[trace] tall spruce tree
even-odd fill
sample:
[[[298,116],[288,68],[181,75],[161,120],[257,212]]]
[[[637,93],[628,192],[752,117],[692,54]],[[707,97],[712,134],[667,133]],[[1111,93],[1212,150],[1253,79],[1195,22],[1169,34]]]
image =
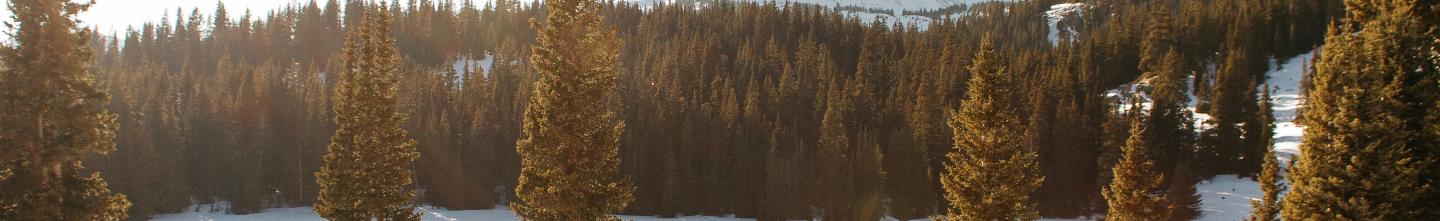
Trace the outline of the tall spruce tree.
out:
[[[7,3],[14,20],[5,24],[13,41],[0,48],[0,96],[0,220],[122,220],[127,218],[127,210],[131,205],[124,195],[111,193],[100,174],[86,171],[81,161],[93,155],[104,155],[116,149],[114,140],[118,124],[116,115],[102,109],[109,101],[110,96],[96,87],[91,67],[94,51],[90,46],[92,32],[79,26],[76,14],[86,11],[94,2],[76,2],[52,0],[12,0]]]
[[[1152,104],[1145,119],[1150,135],[1146,137],[1148,155],[1155,160],[1155,170],[1163,174],[1172,174],[1182,155],[1192,155],[1195,136],[1192,115],[1186,108],[1188,104],[1185,63],[1184,57],[1176,50],[1173,35],[1169,32],[1172,22],[1167,10],[1159,10],[1152,15],[1147,34],[1142,41],[1142,62],[1139,68],[1149,80],[1151,88],[1148,94]]]
[[[969,82],[968,97],[958,111],[953,111],[949,124],[954,135],[954,150],[948,154],[949,161],[945,166],[945,172],[940,179],[946,192],[945,197],[950,203],[950,213],[944,218],[958,220],[1034,220],[1038,218],[1038,211],[1029,196],[1042,184],[1043,178],[1038,172],[1037,153],[1028,144],[1028,134],[1018,114],[1014,112],[1019,106],[1014,103],[1016,85],[988,36],[983,42],[969,70],[973,75]]]
[[[1268,92],[1264,85],[1258,88],[1254,87],[1256,83],[1251,81],[1244,105],[1240,108],[1248,110],[1244,117],[1243,126],[1242,146],[1238,150],[1240,158],[1237,162],[1238,172],[1241,176],[1255,176],[1263,170],[1265,152],[1273,148],[1274,126],[1274,117],[1263,109],[1272,107],[1263,107],[1270,104],[1268,100],[1259,100],[1268,98]]]
[[[1262,139],[1265,146],[1260,173],[1257,178],[1260,188],[1264,194],[1261,200],[1257,201],[1252,201],[1251,205],[1253,209],[1248,221],[1278,221],[1281,209],[1279,192],[1284,191],[1285,186],[1281,183],[1280,166],[1273,149],[1273,132],[1263,134],[1270,137],[1262,137],[1272,139]],[[1261,88],[1266,88],[1261,94],[1259,109],[1256,114],[1263,124],[1263,128],[1273,130],[1274,126],[1273,121],[1271,98],[1268,87],[1268,85]]]
[[[1346,19],[1330,28],[1313,73],[1303,112],[1305,131],[1300,154],[1288,175],[1292,188],[1283,201],[1282,218],[1286,220],[1422,220],[1440,217],[1440,190],[1437,186],[1437,155],[1440,151],[1440,130],[1436,129],[1440,108],[1436,108],[1440,93],[1437,83],[1440,73],[1433,57],[1438,33],[1434,13],[1440,2],[1397,0],[1346,0]]]
[[[1133,221],[1168,220],[1169,210],[1166,206],[1166,196],[1154,192],[1160,185],[1161,175],[1155,171],[1154,164],[1148,155],[1147,136],[1153,136],[1150,129],[1136,117],[1131,117],[1130,135],[1122,149],[1122,155],[1120,161],[1114,165],[1112,170],[1113,178],[1109,185],[1101,191],[1107,202],[1108,208],[1106,215],[1106,221]],[[1139,108],[1131,108],[1131,111],[1139,111]]]
[[[617,180],[619,141],[624,125],[611,110],[610,104],[616,93],[618,54],[614,33],[601,26],[603,17],[599,15],[601,4],[590,0],[558,0],[544,2],[548,13],[545,23],[531,23],[539,33],[539,45],[532,49],[531,63],[537,74],[529,106],[525,113],[523,135],[517,144],[517,151],[521,157],[520,175],[516,193],[520,200],[511,204],[517,215],[527,220],[617,220],[609,214],[622,210],[633,198],[634,187],[626,180]]]
[[[1191,112],[1186,109],[1188,99],[1183,70],[1184,61],[1176,50],[1168,50],[1161,59],[1159,65],[1147,72],[1152,88],[1149,94],[1153,104],[1145,120],[1145,150],[1155,165],[1154,169],[1167,177],[1162,184],[1168,187],[1165,192],[1170,200],[1166,201],[1178,216],[1168,218],[1185,219],[1198,215],[1200,201],[1194,187],[1199,180],[1194,167],[1195,154],[1193,121]]]
[[[1195,186],[1199,182],[1201,175],[1196,172],[1194,160],[1192,156],[1180,156],[1177,160],[1176,166],[1169,178],[1166,188],[1166,198],[1168,202],[1169,215],[1166,216],[1171,220],[1176,221],[1186,221],[1198,218],[1201,214],[1201,198]]]
[[[822,183],[819,195],[820,208],[825,212],[824,219],[851,220],[858,217],[850,217],[850,208],[856,199],[849,197],[856,192],[853,170],[848,164],[855,160],[853,156],[848,154],[855,143],[848,135],[849,129],[845,123],[849,118],[846,114],[853,107],[851,103],[842,98],[846,91],[841,87],[832,84],[826,103],[826,108],[820,128],[819,146],[817,152],[819,163],[823,166],[815,172],[820,174],[818,182]]]
[[[1242,152],[1246,147],[1246,133],[1251,133],[1246,126],[1254,126],[1246,121],[1253,117],[1254,96],[1254,74],[1249,71],[1246,46],[1234,46],[1224,54],[1224,60],[1215,74],[1214,83],[1208,95],[1210,99],[1208,113],[1211,117],[1205,122],[1210,126],[1201,133],[1197,147],[1197,160],[1207,169],[1206,174],[1238,174],[1242,176],[1252,176],[1254,172],[1251,168],[1258,168],[1258,160],[1254,167],[1242,164]],[[1239,38],[1232,34],[1230,38]]]
[[[417,143],[409,137],[401,125],[408,117],[397,111],[396,88],[399,59],[396,52],[394,40],[389,37],[390,14],[382,2],[380,6],[365,12],[359,27],[353,27],[347,32],[346,47],[343,52],[343,71],[336,93],[334,122],[338,127],[327,149],[324,166],[315,175],[320,188],[315,209],[322,217],[333,220],[419,220],[419,214],[415,212],[411,201],[414,196],[412,162],[420,156],[415,147]]]

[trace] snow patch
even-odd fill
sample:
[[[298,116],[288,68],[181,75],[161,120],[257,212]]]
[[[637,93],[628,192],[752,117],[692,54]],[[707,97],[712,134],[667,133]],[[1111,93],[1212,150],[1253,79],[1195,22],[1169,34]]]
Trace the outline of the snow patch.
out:
[[[1277,60],[1272,62],[1275,69],[1267,73],[1267,82],[1271,87],[1273,107],[1276,124],[1274,137],[1275,141],[1274,150],[1283,168],[1300,153],[1299,145],[1304,134],[1304,128],[1294,122],[1297,111],[1303,103],[1303,97],[1300,93],[1300,83],[1309,66],[1314,50],[1283,62]],[[1240,178],[1235,175],[1219,175],[1197,185],[1196,189],[1201,194],[1203,215],[1197,220],[1208,220],[1221,221],[1242,220],[1248,216],[1253,209],[1250,205],[1250,201],[1259,199],[1264,196],[1256,181],[1248,178]]]
[[[465,56],[457,57],[455,62],[452,65],[452,69],[457,73],[465,73],[467,67],[472,68],[477,68],[488,76],[489,72],[493,66],[494,61],[494,57],[493,53],[486,52],[483,59],[474,59],[473,57]]]
[[[206,211],[200,212],[190,208],[187,213],[173,214],[163,214],[154,216],[150,220],[161,221],[325,221],[310,207],[295,207],[293,208],[279,208],[267,209],[259,213],[243,215],[239,215],[220,213],[214,213]],[[416,207],[415,211],[421,214],[421,221],[450,221],[473,220],[496,221],[521,220],[510,210],[502,206],[487,210],[449,210],[441,208],[424,206]],[[752,220],[754,219],[741,219],[730,216],[721,217],[709,216],[689,216],[673,218],[662,218],[647,216],[618,216],[621,220],[644,221],[674,221],[695,220],[718,221],[731,221]],[[194,206],[202,208],[210,206],[209,204]]]
[[[1201,207],[1202,211],[1201,215],[1197,220],[1231,221],[1236,220],[1242,220],[1249,216],[1252,209],[1250,204],[1251,200],[1258,200],[1263,196],[1263,192],[1259,189],[1257,182],[1248,178],[1240,178],[1234,175],[1220,175],[1197,184],[1196,188],[1201,197],[1202,203]]]
[[[1068,36],[1074,37],[1077,36],[1077,32],[1071,27],[1060,27],[1060,23],[1071,18],[1082,19],[1083,13],[1085,9],[1090,7],[1084,3],[1062,3],[1060,4],[1052,5],[1049,10],[1044,13],[1048,19],[1049,33],[1048,37],[1052,45],[1058,44],[1060,39],[1060,32],[1068,33]]]
[[[996,2],[1012,2],[1017,0],[736,0],[740,2],[765,3],[773,1],[782,6],[787,3],[804,4],[835,8],[857,8],[863,10],[846,10],[841,13],[845,15],[866,22],[883,19],[888,27],[893,28],[898,24],[904,24],[920,30],[926,30],[931,22],[937,18],[915,15],[905,15],[906,11],[920,11],[942,9],[954,6]],[[698,0],[623,0],[641,6],[642,10],[649,10],[653,5],[664,4],[670,5],[681,4],[693,4],[697,8],[702,7],[706,2]],[[952,18],[956,17],[961,13],[952,13]]]
[[[1301,83],[1305,74],[1309,70],[1315,50],[1304,53],[1286,61],[1273,60],[1272,62],[1277,68],[1267,73],[1267,82],[1271,86],[1272,100],[1276,125],[1274,137],[1276,154],[1281,160],[1283,166],[1300,153],[1299,146],[1304,133],[1304,128],[1294,122],[1298,111],[1304,101],[1301,91]]]

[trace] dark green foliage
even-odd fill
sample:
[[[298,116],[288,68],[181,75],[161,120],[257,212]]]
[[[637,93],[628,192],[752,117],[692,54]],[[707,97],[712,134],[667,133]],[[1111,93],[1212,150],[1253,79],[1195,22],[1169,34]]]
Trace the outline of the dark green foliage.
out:
[[[1159,174],[1180,173],[1178,160],[1196,140],[1188,124],[1185,93],[1194,91],[1203,113],[1218,95],[1205,95],[1221,82],[1219,73],[1206,73],[1208,63],[1226,69],[1232,48],[1244,48],[1245,66],[1255,83],[1269,58],[1283,59],[1316,46],[1340,1],[1266,1],[1219,0],[1144,3],[1094,1],[1079,15],[1060,22],[1076,33],[1052,45],[1042,13],[1056,2],[1031,1],[984,3],[937,10],[898,12],[908,15],[954,15],[927,25],[850,19],[844,11],[881,11],[852,7],[835,10],[825,5],[720,2],[709,4],[638,5],[598,2],[599,29],[614,30],[614,98],[595,99],[627,126],[618,140],[616,177],[634,181],[634,200],[617,213],[640,215],[732,215],[770,220],[875,216],[878,212],[902,219],[922,218],[946,211],[940,179],[954,133],[946,128],[947,108],[965,109],[972,58],[983,34],[993,35],[1014,81],[1009,111],[1029,135],[1020,142],[1036,152],[1040,175],[1047,179],[1028,195],[1042,217],[1094,216],[1107,210],[1099,187],[1110,185],[1110,170],[1119,159],[1130,128],[1126,118],[1149,111],[1114,113],[1113,105],[1137,103],[1108,93],[1151,92],[1161,106],[1155,134],[1146,141],[1161,145],[1152,155]],[[237,213],[312,204],[319,189],[314,174],[323,164],[324,148],[334,131],[332,103],[344,69],[342,31],[363,24],[360,11],[375,10],[362,1],[319,1],[257,12],[176,10],[160,22],[133,28],[122,43],[103,35],[89,40],[96,46],[96,80],[117,97],[107,108],[119,117],[115,154],[85,164],[105,174],[115,191],[127,193],[135,203],[135,219],[154,213],[177,212],[191,203],[233,202],[232,207],[202,206],[196,210]],[[534,90],[529,48],[538,38],[529,21],[551,13],[539,2],[417,0],[389,6],[398,58],[395,110],[414,118],[399,125],[420,142],[414,177],[415,203],[452,209],[481,209],[514,202],[521,165],[516,145],[524,130],[524,114]],[[1183,192],[1190,180],[1163,183],[1152,193]],[[1255,137],[1251,116],[1241,116],[1239,138]],[[1211,173],[1199,157],[1189,167],[1199,180]],[[493,67],[481,71],[473,60],[494,58]],[[845,145],[825,145],[826,137],[843,137]],[[1247,151],[1261,150],[1254,139],[1243,139]],[[1244,37],[1250,46],[1227,42],[1228,36]],[[1242,85],[1225,97],[1242,98]],[[241,15],[239,20],[215,18],[220,14]],[[1177,53],[1172,63],[1165,60],[1168,51]],[[826,114],[838,119],[825,127]],[[1184,84],[1185,76],[1195,76],[1194,84]],[[1121,86],[1141,81],[1140,87]]]
[[[1039,171],[1037,155],[1032,147],[1026,145],[1029,135],[1014,110],[1017,105],[1012,103],[1015,98],[1010,91],[1015,87],[1014,78],[1001,60],[990,40],[986,39],[977,54],[970,70],[974,74],[969,83],[969,96],[958,111],[953,111],[949,123],[954,133],[955,149],[950,153],[941,181],[946,191],[946,198],[950,203],[950,211],[945,218],[952,220],[1033,220],[1039,218],[1038,212],[1029,196],[1044,180]]]
[[[1147,137],[1152,135],[1151,130],[1138,118],[1131,118],[1130,135],[1122,149],[1122,156],[1112,169],[1113,181],[1102,191],[1109,208],[1105,216],[1107,221],[1169,220],[1170,208],[1166,208],[1167,196],[1155,193],[1155,189],[1161,188],[1160,173],[1155,171],[1153,160],[1149,157],[1147,149],[1152,147],[1146,145]],[[1139,111],[1136,107],[1131,111]]]
[[[97,86],[92,68],[95,50],[90,47],[92,31],[79,27],[76,15],[87,10],[92,2],[17,0],[6,4],[14,15],[5,23],[10,42],[0,49],[0,155],[0,220],[122,220],[128,217],[127,209],[131,206],[125,195],[111,192],[99,173],[85,170],[82,161],[96,155],[104,155],[116,150],[117,115],[102,108],[110,101],[110,95]]]
[[[534,26],[540,34],[539,45],[532,49],[531,62],[537,77],[528,108],[525,113],[524,134],[516,145],[521,158],[520,177],[515,191],[520,201],[511,204],[517,215],[526,220],[617,220],[611,214],[625,208],[633,199],[634,186],[625,180],[616,178],[619,165],[619,142],[625,126],[610,109],[607,101],[614,99],[616,83],[619,72],[615,69],[618,59],[612,34],[600,25],[603,18],[599,13],[600,5],[592,1],[569,0],[544,2],[549,13],[544,24],[537,22]]]
[[[325,218],[335,220],[419,220],[420,214],[414,210],[411,163],[420,155],[415,149],[416,143],[401,126],[408,116],[397,111],[395,95],[398,59],[394,47],[395,41],[388,36],[391,19],[381,3],[379,10],[368,11],[360,26],[348,30],[343,64],[345,68],[336,91],[335,122],[338,128],[327,149],[324,166],[315,175],[320,188],[314,210]]]
[[[1283,178],[1281,174],[1281,169],[1277,157],[1273,148],[1273,142],[1268,139],[1264,140],[1264,151],[1261,169],[1259,174],[1256,178],[1263,193],[1264,194],[1260,200],[1251,202],[1251,205],[1254,209],[1247,220],[1252,221],[1279,221],[1279,214],[1282,209],[1281,205],[1280,192],[1285,191],[1286,185],[1281,183]],[[1270,99],[1271,97],[1268,89],[1261,93],[1260,110],[1256,113],[1259,117],[1264,122],[1263,127],[1267,129],[1273,128],[1273,118]],[[1262,88],[1269,88],[1267,85]]]
[[[1171,220],[1178,221],[1192,220],[1199,217],[1201,212],[1201,198],[1195,186],[1199,182],[1201,175],[1197,173],[1192,159],[1186,156],[1178,162],[1174,171],[1171,176],[1167,177],[1169,179],[1166,188],[1166,200],[1168,204],[1168,213],[1167,217]]]
[[[1144,121],[1147,133],[1144,149],[1154,162],[1154,170],[1171,179],[1165,179],[1163,185],[1170,187],[1166,192],[1171,208],[1179,208],[1179,210],[1197,210],[1199,201],[1193,192],[1193,186],[1198,180],[1191,165],[1181,165],[1194,163],[1194,131],[1190,112],[1184,109],[1188,97],[1184,93],[1186,85],[1182,81],[1182,74],[1179,69],[1182,60],[1174,50],[1165,54],[1160,67],[1147,72],[1153,76],[1150,80],[1151,88],[1150,94],[1153,105]],[[1169,217],[1183,219],[1188,217]]]
[[[1345,20],[1331,27],[1315,65],[1312,89],[1308,91],[1304,112],[1305,136],[1300,147],[1301,151],[1288,175],[1291,190],[1283,200],[1282,218],[1288,220],[1405,220],[1426,219],[1437,216],[1436,170],[1438,135],[1435,127],[1437,116],[1436,100],[1440,90],[1435,83],[1439,73],[1433,57],[1436,36],[1434,14],[1427,15],[1439,2],[1425,1],[1348,0]]]

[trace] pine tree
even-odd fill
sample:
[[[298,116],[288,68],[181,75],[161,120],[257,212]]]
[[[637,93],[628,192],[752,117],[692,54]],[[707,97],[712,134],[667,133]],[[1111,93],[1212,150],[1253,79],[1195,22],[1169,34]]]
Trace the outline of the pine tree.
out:
[[[1104,134],[1102,147],[1098,152],[1097,169],[1099,169],[1096,180],[1095,186],[1101,190],[1110,185],[1113,179],[1113,175],[1112,171],[1115,166],[1124,156],[1123,150],[1130,136],[1131,125],[1134,124],[1132,119],[1137,117],[1141,112],[1134,102],[1127,107],[1121,107],[1129,111],[1110,111],[1107,115],[1105,121],[1102,126],[1103,134]],[[1097,200],[1101,201],[1100,206],[1094,211],[1107,210],[1107,205],[1103,203],[1104,197],[1101,191],[1096,191],[1094,196]]]
[[[599,15],[601,4],[586,0],[560,0],[544,2],[549,13],[544,24],[531,24],[540,33],[538,46],[532,49],[531,62],[537,73],[529,108],[525,111],[524,134],[517,144],[517,151],[521,157],[521,171],[516,193],[521,201],[510,204],[517,214],[525,220],[617,220],[609,214],[622,210],[633,198],[634,188],[627,180],[616,180],[619,163],[619,139],[625,126],[610,109],[610,100],[615,98],[616,83],[619,73],[616,68],[618,56],[613,34],[600,26],[603,18]]]
[[[1248,221],[1279,221],[1278,215],[1281,209],[1279,193],[1285,190],[1284,184],[1280,184],[1281,179],[1279,163],[1274,151],[1272,139],[1264,139],[1265,146],[1261,169],[1258,178],[1259,185],[1264,194],[1261,200],[1257,201],[1252,201],[1251,205],[1253,209]],[[1260,104],[1260,108],[1256,113],[1261,119],[1265,119],[1264,124],[1264,128],[1273,130],[1273,118],[1269,90],[1267,89],[1262,92]],[[1265,134],[1273,137],[1273,132]],[[1266,86],[1262,88],[1268,88],[1267,84]]]
[[[1287,177],[1293,187],[1283,200],[1282,218],[1286,220],[1422,220],[1440,217],[1440,190],[1437,186],[1437,156],[1440,152],[1440,131],[1435,128],[1440,111],[1436,106],[1440,95],[1436,82],[1440,75],[1431,53],[1436,47],[1435,19],[1423,10],[1440,7],[1440,2],[1391,0],[1346,0],[1347,17],[1330,28],[1311,77],[1313,88],[1307,92],[1304,114],[1305,135],[1300,146],[1301,151]]]
[[[928,80],[917,82],[916,92],[905,121],[909,125],[895,132],[899,135],[892,135],[892,139],[898,138],[902,140],[908,135],[911,146],[893,145],[886,149],[885,157],[888,192],[885,193],[891,198],[888,204],[890,215],[900,219],[909,219],[922,218],[932,214],[938,198],[935,182],[938,181],[932,173],[930,150],[945,148],[948,138],[944,126],[941,115],[942,113],[939,102],[937,82]]]
[[[1227,50],[1224,60],[1215,74],[1214,84],[1209,94],[1210,102],[1208,113],[1210,117],[1206,122],[1210,127],[1204,130],[1200,136],[1197,148],[1199,162],[1210,170],[1208,174],[1237,173],[1244,175],[1249,175],[1240,170],[1239,159],[1243,144],[1242,134],[1248,132],[1242,129],[1242,120],[1252,115],[1244,113],[1247,106],[1254,106],[1242,104],[1247,101],[1246,96],[1253,94],[1249,88],[1253,88],[1251,74],[1243,72],[1248,69],[1245,48],[1241,47]]]
[[[1151,95],[1153,106],[1145,119],[1145,150],[1155,166],[1153,170],[1170,178],[1160,185],[1168,187],[1165,191],[1171,214],[1179,216],[1166,216],[1167,219],[1188,219],[1198,214],[1199,200],[1193,186],[1199,181],[1193,167],[1196,153],[1194,149],[1194,128],[1191,113],[1185,109],[1188,100],[1181,70],[1184,61],[1176,50],[1170,50],[1162,57],[1160,66],[1150,71],[1152,88]]]
[[[794,212],[793,197],[796,193],[793,180],[797,174],[792,171],[795,165],[795,161],[782,156],[779,149],[780,145],[778,141],[781,133],[777,130],[769,136],[770,140],[766,154],[764,184],[761,200],[757,218],[761,220],[789,220]]]
[[[1248,86],[1247,92],[1241,108],[1245,109],[1243,123],[1242,145],[1238,149],[1239,158],[1236,162],[1237,174],[1248,177],[1256,176],[1262,171],[1265,152],[1272,148],[1274,133],[1274,116],[1267,113],[1262,113],[1262,109],[1271,107],[1262,107],[1270,101],[1262,101],[1261,94],[1268,94],[1263,86],[1258,89],[1253,80]]]
[[[1034,220],[1039,218],[1034,203],[1030,201],[1029,195],[1040,186],[1043,180],[1038,170],[1037,155],[1027,144],[1028,135],[1017,113],[1013,112],[1018,106],[1013,103],[1015,84],[988,37],[983,42],[970,69],[969,96],[964,102],[960,110],[952,112],[949,124],[954,135],[955,148],[950,154],[941,181],[946,191],[945,197],[951,204],[949,219],[968,220]]]
[[[852,107],[850,103],[841,97],[846,91],[832,84],[832,90],[828,93],[825,112],[821,123],[819,145],[817,152],[820,165],[818,171],[821,185],[818,202],[825,213],[823,218],[838,220],[851,220],[849,209],[853,200],[847,196],[854,193],[854,184],[851,176],[853,171],[848,165],[853,159],[848,153],[854,143],[848,134],[848,129],[846,121],[851,120],[845,115]]]
[[[338,127],[327,150],[324,166],[315,175],[320,188],[315,209],[322,217],[333,220],[418,220],[420,214],[415,212],[411,200],[416,193],[412,188],[412,162],[420,155],[415,148],[416,144],[401,126],[408,117],[397,111],[395,95],[399,62],[393,40],[389,36],[390,16],[383,3],[376,9],[365,13],[362,23],[348,31],[344,53],[344,70],[336,93],[334,121]]]
[[[15,0],[7,2],[15,20],[5,23],[12,41],[0,50],[0,111],[0,220],[122,220],[127,218],[127,210],[131,205],[124,195],[110,192],[105,181],[96,173],[87,172],[81,162],[92,155],[103,155],[115,150],[115,137],[118,124],[116,115],[102,109],[109,101],[110,95],[96,87],[91,65],[95,51],[90,46],[92,31],[78,27],[77,14],[88,10],[92,3],[49,0]]]
[[[850,155],[852,159],[850,165],[852,172],[851,178],[854,186],[851,199],[854,203],[847,210],[855,220],[864,220],[881,219],[886,211],[886,198],[889,197],[884,188],[889,181],[888,175],[883,169],[882,161],[885,156],[876,140],[875,136],[870,134],[867,130],[862,130],[856,138],[858,147],[852,148]]]
[[[1164,61],[1162,56],[1176,47],[1175,36],[1173,29],[1173,19],[1168,8],[1169,4],[1157,4],[1150,6],[1154,8],[1149,16],[1150,20],[1146,23],[1145,32],[1142,38],[1140,48],[1140,57],[1139,66],[1142,71],[1161,66]]]
[[[1192,114],[1186,108],[1190,99],[1186,93],[1188,91],[1186,83],[1185,60],[1179,52],[1173,49],[1175,44],[1169,35],[1165,34],[1171,25],[1168,13],[1156,12],[1150,23],[1151,33],[1147,33],[1142,43],[1142,61],[1148,61],[1140,66],[1151,87],[1148,95],[1152,104],[1145,121],[1151,136],[1146,136],[1147,154],[1154,159],[1156,171],[1165,174],[1172,174],[1181,156],[1193,154],[1194,134]]]
[[[1195,186],[1198,182],[1201,175],[1193,168],[1195,163],[1191,156],[1182,156],[1177,163],[1175,169],[1169,177],[1170,179],[1167,184],[1166,197],[1168,204],[1169,219],[1175,221],[1186,221],[1198,218],[1201,214],[1200,206],[1201,198]]]
[[[1169,220],[1169,209],[1165,207],[1167,198],[1163,195],[1157,194],[1153,191],[1160,187],[1160,175],[1154,169],[1153,160],[1150,160],[1145,140],[1147,136],[1151,136],[1151,130],[1138,119],[1131,119],[1130,135],[1122,149],[1122,156],[1119,162],[1112,169],[1113,179],[1108,186],[1101,191],[1109,207],[1106,217],[1106,221],[1130,221]]]

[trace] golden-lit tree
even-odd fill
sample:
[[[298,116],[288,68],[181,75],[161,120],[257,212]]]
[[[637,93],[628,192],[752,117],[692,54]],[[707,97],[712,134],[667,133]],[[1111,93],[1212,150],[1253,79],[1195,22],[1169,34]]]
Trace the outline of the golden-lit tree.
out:
[[[327,150],[324,166],[315,175],[320,188],[315,209],[322,217],[333,220],[419,220],[419,214],[414,211],[414,198],[412,162],[420,156],[415,148],[416,144],[401,126],[408,116],[398,112],[395,98],[399,59],[388,27],[392,24],[390,15],[382,3],[376,10],[366,12],[366,17],[359,26],[349,29],[344,54],[344,70],[336,92],[334,121],[338,127]]]
[[[603,18],[599,15],[601,4],[590,0],[559,0],[544,2],[549,13],[544,22],[531,25],[540,32],[538,47],[533,48],[530,60],[537,75],[529,105],[525,113],[524,134],[517,143],[517,151],[521,157],[520,177],[515,191],[520,200],[510,205],[522,219],[546,221],[581,220],[617,220],[611,214],[624,209],[632,199],[634,189],[628,181],[618,179],[619,156],[619,142],[624,125],[611,110],[611,100],[615,98],[617,81],[619,75],[617,46],[612,33],[601,26]]]
[[[124,195],[112,193],[98,173],[86,171],[81,161],[95,155],[103,155],[115,150],[115,137],[118,124],[116,115],[102,109],[109,101],[110,95],[96,87],[91,67],[95,53],[90,44],[92,31],[78,26],[77,14],[85,11],[94,3],[48,0],[14,0],[7,3],[15,20],[6,23],[12,41],[0,50],[0,111],[0,220],[122,220],[127,218],[129,203]]]

